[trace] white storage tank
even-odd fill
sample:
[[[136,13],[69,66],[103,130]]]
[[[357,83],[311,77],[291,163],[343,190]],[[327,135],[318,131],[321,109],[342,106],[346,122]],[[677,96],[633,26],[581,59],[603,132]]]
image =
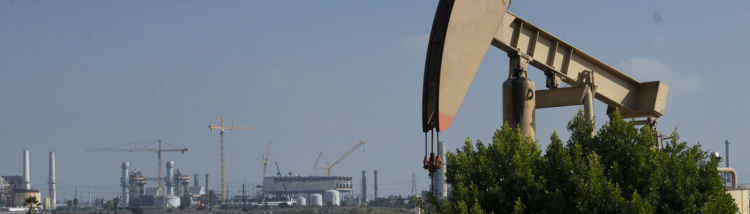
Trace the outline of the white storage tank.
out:
[[[339,191],[335,190],[328,190],[324,192],[324,196],[323,199],[324,205],[328,205],[330,201],[334,206],[339,206],[340,204],[340,195]]]
[[[323,199],[322,195],[318,194],[312,194],[310,197],[310,204],[313,206],[323,206]]]
[[[167,194],[166,194],[162,196],[158,196],[154,198],[154,206],[158,207],[175,208],[179,207],[180,205],[180,198],[175,195]]]
[[[296,199],[296,204],[299,206],[305,206],[307,205],[306,198],[302,197],[300,197]]]

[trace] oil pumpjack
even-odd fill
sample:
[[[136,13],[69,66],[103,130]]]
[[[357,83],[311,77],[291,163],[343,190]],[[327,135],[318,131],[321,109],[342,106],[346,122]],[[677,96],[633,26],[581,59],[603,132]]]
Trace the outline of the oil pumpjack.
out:
[[[438,5],[431,32],[426,59],[423,87],[422,112],[422,124],[425,135],[425,156],[423,160],[423,166],[431,176],[442,166],[442,157],[434,154],[435,140],[439,141],[439,133],[450,127],[482,61],[490,45],[507,52],[510,64],[508,79],[503,84],[503,120],[510,126],[519,128],[524,136],[535,139],[535,110],[554,107],[583,105],[587,121],[593,120],[593,99],[595,98],[607,104],[607,113],[611,117],[616,109],[620,111],[623,118],[646,118],[634,122],[639,125],[647,125],[655,129],[657,118],[663,115],[669,86],[660,81],[640,82],[617,70],[534,25],[509,12],[510,0],[441,0]],[[534,82],[528,78],[527,71],[528,64],[534,66],[545,73],[547,90],[536,90]],[[566,83],[572,87],[558,88],[561,82]]]

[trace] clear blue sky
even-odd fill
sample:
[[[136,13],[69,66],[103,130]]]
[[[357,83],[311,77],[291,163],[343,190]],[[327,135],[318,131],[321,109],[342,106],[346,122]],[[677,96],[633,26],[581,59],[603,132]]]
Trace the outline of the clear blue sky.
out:
[[[379,170],[381,195],[411,193],[411,172],[417,172],[419,189],[427,189],[427,173],[421,167],[423,136],[421,132],[421,91],[426,41],[438,1],[132,1],[3,1],[0,9],[0,175],[22,174],[22,150],[30,149],[32,187],[47,193],[48,151],[56,151],[59,199],[73,199],[73,185],[86,185],[91,178],[94,196],[114,197],[119,191],[120,162],[127,161],[150,177],[156,177],[156,155],[152,153],[91,153],[84,150],[155,139],[191,150],[185,154],[164,153],[164,161],[173,160],[185,174],[211,173],[211,187],[219,187],[219,132],[206,128],[223,116],[234,120],[234,125],[254,127],[255,131],[236,131],[226,134],[228,179],[235,192],[246,177],[249,183],[259,183],[262,169],[261,157],[268,143],[273,141],[271,162],[278,162],[281,171],[307,175],[325,173],[311,168],[322,150],[333,162],[361,140],[368,144],[333,169],[335,175],[352,176],[358,184],[362,170],[367,170],[372,195],[372,170]],[[703,1],[516,1],[511,4],[510,11],[641,81],[660,80],[671,85],[665,117],[660,118],[658,128],[665,133],[676,128],[690,145],[699,142],[708,150],[724,152],[724,140],[732,141],[732,163],[740,175],[740,183],[750,183],[749,158],[741,155],[750,149],[745,142],[750,117],[746,111],[750,60],[750,1],[707,2]],[[451,128],[440,135],[452,151],[468,137],[489,141],[493,131],[501,126],[501,84],[507,76],[507,58],[503,52],[491,47]],[[565,126],[578,107],[537,110],[537,136],[545,147],[554,129],[566,140]],[[597,101],[595,109],[599,124],[604,123],[606,106]],[[532,69],[531,77],[540,87],[544,79],[540,71]]]

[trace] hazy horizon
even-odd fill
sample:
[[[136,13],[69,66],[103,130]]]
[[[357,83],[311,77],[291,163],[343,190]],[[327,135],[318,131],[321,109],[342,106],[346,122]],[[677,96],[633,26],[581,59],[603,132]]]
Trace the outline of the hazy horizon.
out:
[[[368,143],[332,169],[334,175],[353,177],[354,194],[359,194],[362,169],[367,171],[368,196],[373,194],[373,170],[379,170],[379,196],[411,194],[412,172],[416,172],[418,192],[427,188],[430,182],[421,162],[424,154],[424,135],[421,131],[421,93],[426,49],[437,1],[332,2],[326,1],[294,2],[231,1],[213,2],[191,1],[2,1],[0,8],[0,136],[0,175],[22,175],[22,150],[30,150],[32,187],[47,196],[48,152],[56,152],[57,199],[73,199],[75,185],[87,201],[89,178],[92,186],[92,197],[103,196],[111,199],[119,194],[120,163],[131,162],[131,169],[141,170],[146,177],[157,177],[156,154],[147,152],[85,152],[90,148],[105,148],[135,142],[159,140],[190,151],[163,153],[163,164],[175,160],[175,168],[191,176],[198,173],[203,187],[206,172],[210,174],[210,187],[219,190],[219,131],[207,128],[223,116],[233,125],[252,127],[253,131],[227,131],[225,136],[227,177],[232,195],[236,195],[247,178],[248,185],[259,184],[263,167],[262,156],[272,141],[268,174],[275,175],[277,162],[282,174],[311,175],[327,173],[312,167],[321,151],[332,163],[361,141]],[[742,151],[750,149],[742,140],[750,117],[744,107],[750,104],[742,88],[748,78],[750,44],[743,38],[750,33],[750,1],[732,1],[728,4],[706,4],[702,2],[608,2],[592,1],[570,2],[514,1],[508,10],[641,82],[661,80],[670,86],[665,115],[659,119],[658,129],[665,134],[676,129],[691,146],[700,142],[704,149],[724,154],[724,140],[732,142],[731,164],[739,173],[739,184],[750,183],[747,160]],[[506,53],[491,46],[451,127],[439,136],[453,152],[468,138],[490,142],[493,131],[501,127],[501,85],[509,72]],[[565,107],[536,111],[537,137],[544,151],[554,130],[566,141],[569,135],[565,127],[579,107]],[[605,104],[595,100],[597,127],[607,121]],[[529,68],[530,77],[541,90],[545,78],[539,70]]]

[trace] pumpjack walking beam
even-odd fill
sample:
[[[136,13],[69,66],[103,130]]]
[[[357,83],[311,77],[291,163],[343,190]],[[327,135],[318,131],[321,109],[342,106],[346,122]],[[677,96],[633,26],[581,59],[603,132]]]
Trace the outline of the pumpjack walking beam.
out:
[[[433,136],[439,143],[439,132],[449,129],[458,111],[489,46],[494,46],[508,53],[510,60],[509,76],[503,85],[503,120],[513,127],[519,127],[526,136],[535,138],[535,109],[575,105],[584,105],[587,120],[593,120],[593,98],[598,99],[608,105],[608,114],[615,109],[621,110],[623,118],[647,117],[645,124],[655,128],[657,118],[664,114],[668,89],[667,85],[659,81],[647,82],[640,82],[619,71],[523,19],[507,11],[511,3],[510,0],[441,0],[438,4],[429,40],[424,73],[422,109],[422,129],[425,134],[425,157],[423,161],[424,167],[432,174],[439,168],[441,158],[434,154],[434,139],[431,145],[428,140],[429,132],[433,132]],[[533,81],[529,80],[526,71],[529,64],[545,72],[547,90],[535,90]],[[564,82],[574,87],[558,89],[559,82]],[[433,152],[428,154],[428,148],[433,148]]]

